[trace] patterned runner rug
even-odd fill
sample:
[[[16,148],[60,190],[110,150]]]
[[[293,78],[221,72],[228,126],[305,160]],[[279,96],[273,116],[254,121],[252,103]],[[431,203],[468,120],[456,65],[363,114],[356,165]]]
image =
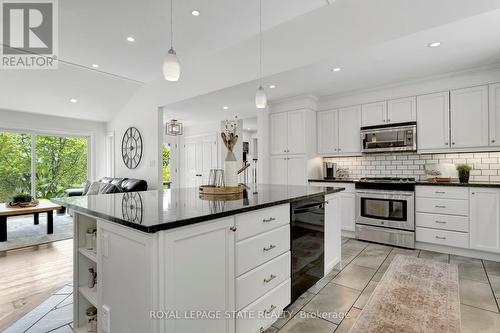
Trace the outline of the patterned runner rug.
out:
[[[460,332],[460,310],[458,272],[458,267],[454,264],[448,264],[426,259],[397,255],[379,283],[358,318],[350,333],[431,333],[435,332],[446,333],[453,333]]]

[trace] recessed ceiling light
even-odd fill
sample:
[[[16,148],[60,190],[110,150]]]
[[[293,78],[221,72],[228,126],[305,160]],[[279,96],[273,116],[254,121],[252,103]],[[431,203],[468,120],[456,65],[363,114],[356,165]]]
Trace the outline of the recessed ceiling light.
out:
[[[441,45],[441,42],[435,41],[437,42],[432,42],[427,45],[427,46],[432,48],[437,47]]]
[[[227,106],[223,106],[224,111],[225,110],[228,110],[230,108]]]
[[[277,86],[273,84],[272,84],[268,86],[270,87],[268,88],[273,89],[277,87]]]
[[[333,72],[337,72],[341,71],[341,68],[337,67],[332,69]]]
[[[126,38],[128,42],[135,42],[135,38],[131,36],[129,36]]]
[[[200,14],[201,13],[197,10],[193,10],[192,13],[193,16],[199,16]]]
[[[99,68],[99,65],[97,64],[92,64],[92,67],[95,68]]]
[[[77,99],[73,98],[71,98],[70,101],[72,103],[77,103]]]
[[[252,128],[247,128],[248,131],[252,130],[250,129]]]

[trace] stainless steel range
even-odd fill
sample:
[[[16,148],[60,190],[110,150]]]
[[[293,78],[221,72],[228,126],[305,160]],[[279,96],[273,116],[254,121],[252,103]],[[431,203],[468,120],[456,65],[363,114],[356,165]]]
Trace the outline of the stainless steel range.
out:
[[[414,248],[415,240],[415,178],[363,178],[355,184],[356,190],[356,225],[355,234],[357,239],[410,248]]]

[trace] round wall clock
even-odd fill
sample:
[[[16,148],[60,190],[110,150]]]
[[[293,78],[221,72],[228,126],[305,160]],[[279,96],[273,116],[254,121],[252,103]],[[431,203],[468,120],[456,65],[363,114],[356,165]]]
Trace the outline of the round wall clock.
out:
[[[137,224],[142,224],[143,216],[143,207],[142,198],[140,194],[135,192],[124,193],[122,200],[122,214],[124,219],[130,222],[139,223]]]
[[[142,138],[140,133],[137,128],[133,127],[129,127],[125,132],[122,139],[122,158],[125,165],[130,169],[135,169],[139,164],[142,158]]]

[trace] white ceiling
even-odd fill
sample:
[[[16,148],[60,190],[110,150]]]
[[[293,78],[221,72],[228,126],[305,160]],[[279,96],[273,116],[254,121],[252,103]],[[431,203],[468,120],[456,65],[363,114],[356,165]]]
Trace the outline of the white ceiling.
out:
[[[178,83],[165,82],[161,75],[162,58],[169,47],[169,2],[165,0],[138,1],[134,0],[66,0],[60,2],[60,58],[77,66],[60,64],[58,71],[0,71],[0,108],[105,121],[109,120],[138,94],[149,96],[157,106],[168,105],[169,113],[180,119],[203,121],[212,121],[219,115],[221,119],[238,112],[242,118],[256,114],[252,101],[258,75],[257,0],[176,0],[174,6],[174,44],[182,65],[182,78]],[[309,92],[326,94],[372,86],[491,63],[500,59],[500,0],[338,0],[329,5],[327,0],[263,0],[265,82],[278,84],[278,89],[267,90],[271,100]],[[443,41],[442,47],[431,49],[424,46],[433,39]],[[344,68],[339,74],[329,72],[331,66]],[[129,34],[137,38],[135,43],[128,43],[125,39]],[[99,71],[89,69],[92,63],[100,64]],[[197,17],[190,15],[194,8],[202,14]],[[78,104],[69,103],[70,98],[78,98]],[[231,108],[225,112],[221,107],[226,104]]]

